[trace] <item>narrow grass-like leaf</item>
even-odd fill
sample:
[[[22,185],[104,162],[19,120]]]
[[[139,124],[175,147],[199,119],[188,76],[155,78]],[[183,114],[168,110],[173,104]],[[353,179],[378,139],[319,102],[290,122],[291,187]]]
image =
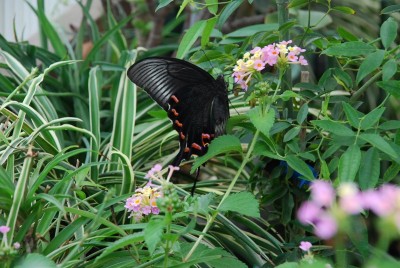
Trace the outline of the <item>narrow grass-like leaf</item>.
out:
[[[339,162],[338,171],[338,178],[340,182],[353,182],[359,169],[361,161],[361,152],[359,147],[355,144],[353,144],[346,150],[340,158]]]
[[[101,90],[100,86],[98,67],[94,67],[96,68],[91,69],[89,75],[88,87],[89,93],[89,110],[90,126],[90,130],[93,134],[93,138],[90,139],[90,147],[91,151],[90,158],[89,162],[96,162],[98,159],[99,149],[99,145],[101,141],[100,134],[100,94]],[[97,181],[98,177],[99,170],[97,166],[92,166],[91,171],[91,178],[93,181]]]
[[[120,195],[121,195],[132,192],[134,188],[135,184],[133,168],[131,165],[129,157],[127,155],[117,151],[113,150],[111,155],[115,155],[118,156],[121,161],[122,161],[123,177],[122,183],[120,191]]]
[[[36,253],[30,253],[23,257],[24,258],[18,260],[13,266],[15,268],[26,268],[31,267],[50,268],[56,268],[57,266],[54,262],[54,261],[47,257],[43,255]]]
[[[95,262],[98,262],[119,249],[129,246],[136,243],[143,242],[144,240],[144,236],[143,232],[139,232],[131,234],[125,236],[120,239],[117,240],[110,245],[96,258]]]
[[[183,36],[178,48],[177,52],[176,57],[180,59],[184,58],[193,45],[200,35],[202,35],[204,29],[207,23],[207,21],[203,20],[201,20],[192,25]]]

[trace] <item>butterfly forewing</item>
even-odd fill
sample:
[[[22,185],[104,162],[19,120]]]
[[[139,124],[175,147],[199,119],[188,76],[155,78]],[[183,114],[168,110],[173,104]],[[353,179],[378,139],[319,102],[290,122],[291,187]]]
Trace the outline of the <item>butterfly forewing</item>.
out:
[[[176,166],[184,159],[189,159],[192,154],[201,155],[206,153],[209,142],[216,136],[221,135],[225,132],[225,125],[229,116],[228,99],[224,80],[220,78],[216,80],[204,70],[188,62],[182,60],[171,58],[154,57],[145,59],[138,62],[131,66],[128,71],[128,77],[137,85],[142,88],[166,111],[173,124],[174,129],[178,132],[180,146],[180,150],[172,164]]]

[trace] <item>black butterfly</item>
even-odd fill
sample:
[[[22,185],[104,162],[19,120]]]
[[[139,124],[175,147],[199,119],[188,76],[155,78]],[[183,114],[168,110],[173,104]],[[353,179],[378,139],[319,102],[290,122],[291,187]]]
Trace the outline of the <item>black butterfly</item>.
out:
[[[154,57],[150,57],[142,60],[132,65],[128,70],[127,74],[131,81],[143,89],[166,111],[173,124],[174,129],[179,133],[180,149],[172,163],[173,166],[178,166],[184,158],[188,160],[192,154],[201,156],[207,152],[208,145],[212,139],[225,133],[225,128],[226,122],[229,117],[229,105],[226,85],[222,75],[215,79],[208,73],[199,67],[183,60],[174,58]]]

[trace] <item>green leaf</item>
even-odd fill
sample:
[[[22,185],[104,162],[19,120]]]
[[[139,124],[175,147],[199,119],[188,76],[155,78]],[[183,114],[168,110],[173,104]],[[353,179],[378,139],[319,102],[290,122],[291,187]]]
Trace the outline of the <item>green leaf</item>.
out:
[[[326,131],[330,132],[333,134],[340,136],[348,136],[350,137],[355,135],[355,133],[349,128],[340,123],[334,121],[326,120],[315,120],[311,121],[312,124],[321,128]]]
[[[297,126],[291,129],[284,135],[283,142],[287,142],[291,140],[297,136],[298,136],[299,132],[300,132],[301,128],[300,126]]]
[[[101,254],[97,257],[95,262],[97,262],[101,259],[108,256],[112,253],[120,249],[134,244],[137,243],[143,242],[144,238],[143,232],[135,232],[135,233],[124,236],[120,239],[117,240],[113,242],[104,249]]]
[[[346,150],[340,158],[339,162],[338,171],[338,178],[340,182],[350,182],[354,181],[357,173],[359,169],[361,161],[361,152],[359,147],[355,144],[353,144]]]
[[[267,112],[260,110],[262,109],[258,106],[251,109],[249,110],[247,114],[248,114],[250,120],[255,127],[262,133],[269,138],[270,134],[269,132],[275,120],[275,112],[273,109],[269,109]]]
[[[278,24],[276,23],[271,23],[269,24],[257,24],[249,26],[244,27],[227,34],[226,37],[226,38],[231,37],[247,37],[255,34],[261,32],[269,32],[278,30]]]
[[[395,159],[398,159],[399,155],[397,153],[390,145],[385,139],[377,134],[368,134],[364,133],[359,135],[360,139],[361,139],[369,143],[376,148],[386,154],[389,155]]]
[[[364,130],[368,129],[374,126],[380,119],[385,110],[385,107],[380,107],[376,108],[366,115],[361,119],[361,123],[360,128]]]
[[[180,8],[178,12],[177,13],[176,18],[178,18],[181,13],[182,13],[185,8],[190,2],[192,0],[183,0],[182,5],[181,3]]]
[[[216,14],[218,10],[218,0],[205,0],[206,5],[208,10],[211,14],[216,15]]]
[[[287,90],[285,91],[281,94],[277,96],[277,98],[281,98],[283,101],[287,101],[293,98],[300,98],[302,97],[293,91],[291,90]]]
[[[385,122],[380,125],[379,126],[380,129],[385,130],[395,130],[400,129],[400,121],[396,120],[390,120]]]
[[[397,72],[397,64],[395,59],[390,59],[383,65],[382,70],[382,79],[383,81],[387,81],[393,77]]]
[[[208,19],[204,28],[203,33],[201,37],[201,45],[203,48],[208,44],[210,35],[211,35],[213,28],[214,30],[214,25],[215,25],[217,21],[217,17],[213,17],[209,19]]]
[[[356,36],[349,32],[345,29],[341,27],[337,27],[339,28],[337,30],[339,35],[344,39],[348,41],[356,41],[359,39]]]
[[[379,179],[380,171],[380,165],[379,152],[373,147],[371,147],[364,155],[363,153],[359,174],[359,184],[361,189],[364,190],[368,189],[373,188],[377,185]]]
[[[218,208],[219,211],[231,211],[239,213],[248,216],[258,218],[260,217],[259,203],[258,202],[254,195],[249,192],[239,192],[241,193],[237,193],[229,195]]]
[[[387,183],[392,181],[393,179],[397,177],[400,171],[400,164],[394,163],[393,162],[385,172],[383,178],[383,182]]]
[[[296,171],[306,178],[307,180],[311,181],[315,179],[315,178],[309,166],[302,160],[298,157],[294,155],[286,155],[284,159],[292,169]]]
[[[192,25],[187,31],[184,35],[181,41],[177,51],[176,57],[180,59],[184,58],[195,42],[202,33],[207,23],[207,21],[203,20],[201,20]]]
[[[300,267],[298,263],[294,262],[286,262],[282,264],[281,264],[275,267],[278,268],[298,268]],[[308,0],[307,1],[308,3]]]
[[[384,58],[385,52],[384,50],[377,50],[367,56],[360,66],[359,70],[357,74],[356,81],[357,84],[364,78],[378,68],[382,63]]]
[[[17,263],[12,267],[17,268],[30,268],[34,267],[47,268],[56,268],[57,266],[51,259],[43,255],[36,253],[30,253],[23,258],[17,261]]]
[[[161,240],[163,232],[164,227],[164,222],[161,220],[157,218],[153,217],[146,226],[144,232],[144,238],[150,254],[153,254],[158,244]]]
[[[323,51],[322,54],[326,54],[330,56],[341,56],[348,57],[359,56],[369,54],[377,50],[376,49],[373,45],[372,45],[359,41],[356,41],[352,42],[348,42],[332,46]]]
[[[345,113],[346,117],[348,121],[351,126],[358,129],[359,128],[360,120],[360,118],[364,115],[358,111],[353,107],[349,104],[345,102],[342,102],[343,109]]]
[[[172,0],[159,0],[159,3],[155,11],[157,12],[159,9],[163,8],[169,4],[170,3],[174,1]]]
[[[400,5],[392,5],[388,6],[383,9],[382,8],[381,14],[390,14],[395,12],[399,12],[400,10]]]
[[[243,2],[243,0],[233,0],[226,5],[223,10],[220,14],[218,18],[217,26],[215,26],[219,29],[221,29],[227,20],[236,10]]]
[[[209,146],[206,154],[200,157],[197,157],[194,162],[192,166],[191,173],[195,172],[197,168],[201,166],[204,163],[213,157],[219,154],[231,152],[235,151],[238,152],[242,153],[242,149],[240,141],[236,136],[230,135],[223,135],[213,140]]]
[[[345,6],[336,6],[332,8],[332,9],[340,12],[346,14],[354,15],[356,13],[355,10],[352,9],[352,8]]]
[[[307,5],[309,2],[309,0],[293,0],[288,4],[288,8],[292,8],[301,7]]]
[[[398,25],[396,21],[391,17],[389,17],[382,25],[380,29],[380,35],[382,43],[385,48],[385,49],[389,49],[391,44],[394,42],[397,36]]]
[[[308,103],[304,103],[299,110],[297,115],[296,119],[298,123],[298,124],[302,124],[305,120],[307,117],[309,108],[307,104]]]
[[[400,99],[400,81],[392,80],[388,80],[390,81],[383,81],[377,82],[377,85],[396,98]]]

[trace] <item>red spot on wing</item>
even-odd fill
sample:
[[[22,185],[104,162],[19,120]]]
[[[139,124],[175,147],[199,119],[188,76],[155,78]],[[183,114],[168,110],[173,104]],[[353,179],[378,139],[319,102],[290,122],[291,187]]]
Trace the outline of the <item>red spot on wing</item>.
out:
[[[172,95],[171,98],[175,103],[179,103],[179,99],[174,95]]]
[[[175,120],[175,125],[176,125],[180,128],[182,128],[183,124],[181,123],[177,120]]]
[[[178,117],[179,115],[179,114],[175,109],[171,109],[171,113],[172,112],[174,116]]]
[[[192,143],[191,146],[191,147],[200,151],[202,150],[202,147],[196,143]]]
[[[185,153],[189,153],[190,152],[190,148],[189,147],[185,147],[184,151]]]
[[[181,132],[178,134],[180,135],[180,139],[184,140],[185,139],[185,135]]]

